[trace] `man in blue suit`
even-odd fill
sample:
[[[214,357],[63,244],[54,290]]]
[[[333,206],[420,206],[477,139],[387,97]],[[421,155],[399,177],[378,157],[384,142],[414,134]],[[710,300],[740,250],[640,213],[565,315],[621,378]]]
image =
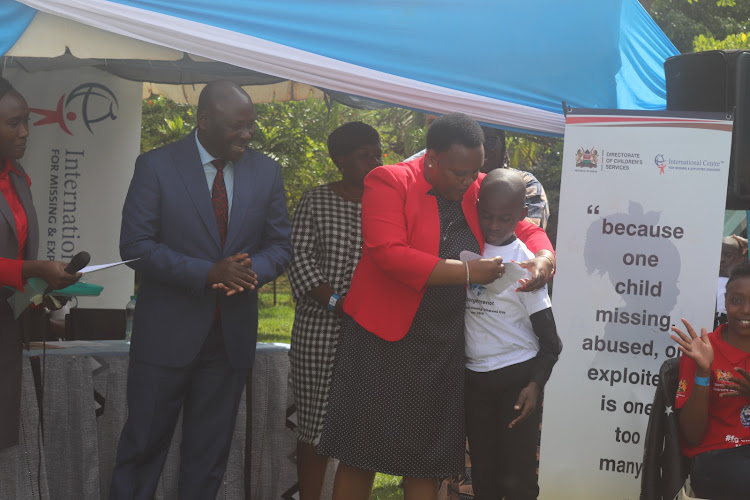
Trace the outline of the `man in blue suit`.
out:
[[[255,114],[252,100],[239,86],[226,80],[208,83],[199,97],[196,131],[178,141],[139,156],[124,206],[120,242],[122,259],[138,259],[131,266],[142,273],[131,346],[127,394],[129,415],[120,439],[110,493],[110,499],[151,499],[154,494],[179,413],[183,409],[183,430],[179,484],[179,499],[215,499],[225,469],[239,401],[254,358],[258,317],[256,288],[276,278],[292,260],[289,221],[279,163],[246,147],[255,133]]]

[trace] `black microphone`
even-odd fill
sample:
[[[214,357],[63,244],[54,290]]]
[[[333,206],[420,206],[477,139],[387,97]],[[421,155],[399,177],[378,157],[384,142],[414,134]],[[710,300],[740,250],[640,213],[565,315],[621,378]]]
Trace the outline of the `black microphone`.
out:
[[[66,273],[71,274],[75,274],[88,265],[90,261],[90,254],[85,251],[81,251],[72,257],[72,258],[68,264],[64,269]],[[44,296],[50,293],[55,290],[49,285],[44,292]]]

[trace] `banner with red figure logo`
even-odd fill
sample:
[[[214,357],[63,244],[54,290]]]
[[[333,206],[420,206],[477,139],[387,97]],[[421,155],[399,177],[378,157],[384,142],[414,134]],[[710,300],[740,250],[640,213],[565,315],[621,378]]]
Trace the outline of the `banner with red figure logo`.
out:
[[[127,81],[93,68],[77,70],[29,73],[7,71],[4,75],[25,98],[30,108],[29,137],[26,153],[20,161],[33,181],[31,187],[40,227],[39,259],[68,261],[79,251],[85,250],[91,254],[91,265],[119,261],[119,233],[122,207],[140,147],[141,97],[142,87],[140,83]],[[123,265],[98,272],[90,277],[90,282],[105,286],[100,298],[80,298],[79,306],[93,308],[123,308],[133,291],[134,280],[133,271]]]

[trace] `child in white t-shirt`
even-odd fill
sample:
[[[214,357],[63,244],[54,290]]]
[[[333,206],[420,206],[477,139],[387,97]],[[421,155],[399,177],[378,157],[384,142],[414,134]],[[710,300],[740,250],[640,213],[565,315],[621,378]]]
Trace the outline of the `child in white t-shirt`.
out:
[[[493,500],[503,498],[510,500],[536,499],[539,492],[536,472],[539,425],[541,420],[540,403],[541,393],[562,348],[556,329],[546,286],[534,292],[516,292],[514,285],[497,294],[480,285],[472,284],[468,290],[465,320],[466,348],[466,380],[465,403],[467,432],[472,465],[472,485],[476,500]],[[483,258],[502,256],[504,262],[521,262],[533,258],[533,254],[514,235],[515,224],[526,217],[525,185],[521,176],[512,169],[495,169],[482,180],[478,203],[479,221],[485,240]]]

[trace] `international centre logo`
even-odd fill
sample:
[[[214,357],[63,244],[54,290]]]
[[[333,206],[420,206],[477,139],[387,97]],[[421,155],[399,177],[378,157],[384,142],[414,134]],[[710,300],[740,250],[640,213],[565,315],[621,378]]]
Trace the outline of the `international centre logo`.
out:
[[[589,149],[585,149],[581,147],[577,150],[576,155],[576,167],[583,168],[591,168],[596,169],[598,165],[598,151],[593,148]]]
[[[117,119],[119,111],[119,103],[114,93],[106,86],[98,83],[90,82],[75,87],[68,95],[64,94],[59,98],[56,109],[52,110],[37,108],[29,108],[31,112],[44,116],[32,125],[37,126],[56,124],[66,133],[73,136],[69,126],[80,118],[88,131],[93,135],[94,131],[92,127],[109,120],[113,121]]]
[[[660,175],[665,173],[666,164],[666,160],[662,154],[657,154],[654,159],[654,161],[659,170]]]

